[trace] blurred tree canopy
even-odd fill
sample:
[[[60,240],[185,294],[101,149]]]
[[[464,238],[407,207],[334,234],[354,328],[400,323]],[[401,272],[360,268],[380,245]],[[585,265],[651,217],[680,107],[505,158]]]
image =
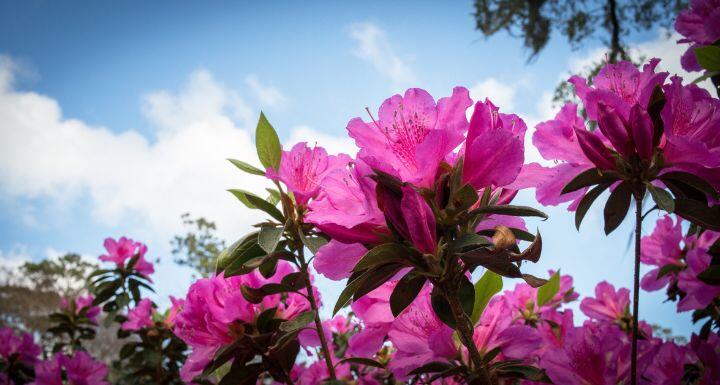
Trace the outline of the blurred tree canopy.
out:
[[[55,259],[47,259],[40,262],[27,262],[16,268],[3,267],[0,271],[0,326],[8,325],[22,330],[41,333],[45,331],[50,324],[48,315],[58,309],[61,297],[74,297],[86,286],[86,277],[98,266],[82,259],[79,254],[69,253]]]
[[[187,232],[183,235],[176,235],[171,242],[173,248],[172,252],[175,257],[174,261],[181,266],[187,266],[194,269],[199,273],[201,277],[210,277],[215,270],[215,259],[220,252],[225,249],[225,242],[215,236],[216,228],[215,223],[202,217],[195,218],[191,218],[189,213],[185,213],[181,217],[186,228]]]
[[[645,31],[657,26],[670,28],[678,12],[686,6],[686,1],[680,0],[580,0],[576,1],[556,0],[474,0],[476,26],[487,38],[504,29],[513,36],[522,37],[525,47],[530,50],[529,60],[534,59],[548,43],[553,32],[558,32],[565,37],[572,48],[577,49],[587,38],[598,38],[609,48],[608,60],[612,62],[629,59],[623,37],[632,31]]]

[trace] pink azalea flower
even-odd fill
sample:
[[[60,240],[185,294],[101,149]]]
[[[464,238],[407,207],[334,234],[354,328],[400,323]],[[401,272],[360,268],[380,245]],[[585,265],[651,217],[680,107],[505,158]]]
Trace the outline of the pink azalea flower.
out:
[[[75,385],[106,385],[109,383],[105,379],[109,370],[106,365],[94,359],[87,353],[83,351],[78,351],[71,357],[61,355],[59,359],[61,364],[64,368],[69,382]]]
[[[62,298],[60,308],[67,312],[75,312],[72,314],[79,315],[82,311],[84,314],[92,323],[97,323],[97,316],[100,314],[101,310],[99,306],[92,306],[94,298],[91,294],[86,296],[80,296],[76,297],[72,303],[66,298]]]
[[[404,238],[412,242],[417,249],[424,253],[434,254],[437,248],[436,225],[434,214],[431,208],[422,196],[411,185],[403,185],[401,189],[400,195],[386,188],[378,188],[378,196],[379,204],[384,212],[386,217],[396,231]]]
[[[333,334],[341,335],[349,332],[353,326],[349,319],[341,315],[337,315],[333,318],[323,322],[323,329],[325,333],[326,340],[331,344],[333,340]],[[299,340],[301,345],[305,347],[317,347],[321,345],[319,337],[316,330],[313,328],[303,329],[299,334]]]
[[[598,121],[599,117],[599,104],[603,103],[614,110],[626,120],[630,118],[630,110],[633,105],[637,104],[646,109],[655,86],[662,85],[668,74],[667,72],[655,73],[655,69],[660,59],[651,59],[648,64],[644,65],[641,72],[633,64],[627,61],[622,61],[614,64],[608,62],[593,79],[592,86],[588,86],[586,79],[576,76],[571,77],[568,81],[575,86],[576,94],[582,101],[589,119]]]
[[[514,115],[500,114],[498,109],[487,99],[485,102],[477,102],[470,123],[464,149],[463,180],[477,189],[493,186],[500,187],[511,184],[519,174],[524,161],[524,138],[526,126],[522,119]]]
[[[252,323],[261,312],[267,309],[277,308],[277,317],[284,319],[291,319],[311,307],[303,296],[295,293],[271,295],[266,296],[260,304],[252,304],[243,297],[241,290],[242,286],[258,288],[268,283],[279,283],[282,278],[296,270],[288,263],[280,260],[274,275],[265,279],[257,270],[245,275],[225,278],[222,274],[211,278],[201,279],[191,285],[182,310],[175,318],[174,333],[191,347],[192,351],[181,372],[182,379],[188,382],[201,373],[220,348],[234,342],[233,325],[236,321]]]
[[[35,366],[35,380],[28,385],[63,385],[62,374],[62,368],[60,364],[60,352],[48,360],[40,362]]]
[[[644,378],[648,380],[648,384],[665,385],[670,385],[681,384],[685,370],[685,364],[697,363],[697,358],[693,352],[686,346],[680,346],[671,341],[662,344],[657,351],[653,358],[651,363],[643,375]]]
[[[314,224],[326,234],[338,241],[349,244],[357,242],[364,243],[373,243],[378,241],[380,235],[388,232],[383,214],[378,207],[375,190],[376,183],[368,176],[373,173],[369,166],[361,160],[356,160],[345,168],[336,170],[328,174],[323,180],[319,196],[309,203],[309,211],[305,217],[306,221]]]
[[[316,254],[313,263],[315,270],[319,273],[332,280],[341,280],[350,277],[352,270],[357,263],[368,251],[362,244],[358,243],[346,244],[333,239],[329,243],[320,248]]]
[[[444,324],[437,316],[432,308],[430,301],[430,289],[427,285],[412,303],[397,317],[388,333],[388,337],[396,349],[396,353],[390,363],[389,368],[399,380],[405,380],[410,371],[427,363],[453,357],[457,350],[452,338],[453,330]]]
[[[641,286],[644,290],[653,291],[658,290],[666,286],[677,273],[671,273],[664,276],[659,279],[657,277],[661,268],[667,265],[683,266],[682,257],[682,251],[680,247],[680,243],[683,239],[681,222],[678,218],[674,226],[672,217],[668,216],[664,216],[658,220],[656,226],[651,235],[643,237],[641,241],[641,262],[657,267],[644,275],[641,282]]]
[[[595,298],[587,297],[581,301],[580,308],[583,313],[592,319],[603,321],[614,322],[629,317],[629,305],[630,301],[629,294],[629,290],[625,288],[621,288],[616,291],[613,285],[605,281],[603,281],[595,286]]]
[[[121,328],[127,331],[137,331],[143,328],[152,326],[153,324],[152,318],[155,312],[152,301],[146,297],[140,301],[135,308],[131,309],[128,313],[128,319],[122,323]]]
[[[504,297],[494,297],[488,304],[475,328],[473,337],[476,345],[481,353],[486,353],[496,348],[500,348],[500,353],[495,359],[528,360],[540,347],[541,339],[536,330],[531,327],[517,323],[513,318],[506,316],[512,311]]]
[[[560,194],[563,187],[581,172],[595,167],[604,171],[611,170],[626,174],[624,163],[632,164],[636,157],[648,164],[657,154],[662,156],[662,169],[656,171],[660,175],[674,171],[685,171],[700,177],[720,188],[720,141],[715,133],[720,122],[720,103],[695,85],[683,86],[679,78],[673,78],[671,84],[664,86],[667,101],[661,113],[665,133],[657,133],[646,109],[655,86],[662,85],[668,73],[654,73],[658,60],[654,59],[639,72],[629,61],[606,65],[593,80],[593,87],[588,86],[586,80],[576,77],[570,79],[587,112],[589,119],[597,122],[598,130],[588,132],[577,112],[577,106],[567,104],[554,119],[538,125],[532,140],[543,157],[556,162],[556,166],[548,168],[535,164],[526,165],[514,187],[535,187],[538,200],[545,205],[553,205],[572,200],[569,210],[574,210],[587,189],[583,189],[567,194]]]
[[[324,148],[316,146],[310,149],[305,142],[299,142],[293,146],[290,151],[283,151],[279,170],[267,169],[267,175],[270,179],[282,181],[294,195],[297,203],[304,206],[319,193],[321,184],[325,176],[335,170],[343,168],[351,161],[350,157],[344,154],[340,154],[336,156],[328,155]]]
[[[682,234],[682,223],[679,218],[674,225],[671,216],[665,216],[658,221],[655,229],[652,234],[642,239],[642,262],[656,267],[644,276],[641,283],[643,289],[651,291],[660,289],[672,282],[682,293],[677,306],[678,311],[684,311],[702,309],[709,305],[716,296],[720,295],[720,287],[709,285],[696,277],[709,267],[712,257],[708,252],[712,244],[720,238],[720,233],[705,230],[699,238],[695,235],[687,237]],[[675,266],[676,270],[669,273],[658,279],[657,277],[661,269],[667,266]]]
[[[554,383],[568,385],[615,385],[619,383],[629,383],[630,355],[630,338],[615,325],[606,323],[596,323],[587,322],[581,327],[573,328],[566,333],[564,345],[561,349],[547,349],[540,360],[540,366],[545,369],[547,374]],[[643,340],[639,342],[638,368],[640,373],[644,372],[655,354],[655,343]]]
[[[171,303],[171,307],[168,312],[167,316],[165,320],[165,324],[170,328],[174,328],[176,318],[179,313],[182,312],[185,303],[185,299],[181,298],[177,298],[171,295],[169,296]]]
[[[366,123],[360,118],[354,118],[347,125],[348,132],[360,149],[358,156],[373,168],[378,169],[398,177],[405,182],[409,182],[422,187],[429,187],[433,184],[440,162],[461,143],[468,124],[465,112],[472,103],[467,89],[457,86],[450,97],[442,98],[435,102],[432,96],[424,90],[415,88],[408,89],[403,96],[395,95],[384,101],[380,107],[377,120],[371,117],[372,122]]]
[[[389,281],[379,287],[351,304],[351,308],[353,312],[362,322],[363,326],[362,330],[352,336],[349,341],[349,354],[353,356],[369,357],[374,355],[382,346],[395,318],[393,316],[390,307],[389,298],[397,282],[393,281]]]
[[[579,297],[578,293],[574,292],[573,283],[573,278],[568,275],[560,275],[560,288],[556,294],[546,303],[539,307],[536,302],[538,289],[532,287],[528,284],[524,283],[520,283],[516,284],[513,290],[504,292],[503,297],[511,309],[519,313],[519,317],[529,320],[548,310],[556,309],[564,303],[575,301]],[[549,270],[549,276],[551,276],[556,272]]]
[[[525,165],[515,185],[521,188],[530,187],[536,187],[536,197],[539,202],[545,205],[557,205],[564,202],[573,201],[569,209],[573,211],[586,192],[587,188],[566,194],[559,194],[563,187],[581,172],[594,167],[593,163],[584,153],[576,133],[576,132],[585,128],[582,118],[578,116],[576,104],[567,103],[557,114],[553,120],[539,123],[533,135],[533,143],[545,159],[563,161],[553,168],[547,168],[535,163]],[[596,131],[591,135],[598,135],[600,131]]]
[[[115,263],[118,268],[125,268],[125,263],[136,255],[140,256],[132,269],[147,277],[154,273],[154,266],[143,257],[147,251],[147,246],[141,243],[125,237],[122,237],[117,240],[110,238],[105,239],[104,244],[107,254],[102,255],[98,258],[102,261]]]
[[[690,43],[691,45],[683,56],[681,61],[683,68],[687,71],[700,71],[701,69],[694,54],[693,49],[698,46],[703,45],[711,45],[720,38],[720,1],[714,0],[691,0],[688,9],[680,12],[675,22],[675,28],[684,38],[678,41],[681,43]]]
[[[710,333],[706,340],[699,338],[697,335],[693,334],[691,338],[690,346],[702,365],[702,371],[700,380],[700,384],[705,385],[717,385],[720,378],[720,338],[717,333]]]
[[[665,142],[660,144],[663,149],[663,158],[669,171],[679,170],[698,175],[720,190],[720,139],[717,134],[720,123],[720,100],[711,96],[708,91],[700,88],[694,84],[683,85],[681,78],[676,76],[671,78],[671,83],[664,86],[667,101],[661,115],[664,124]]]
[[[38,357],[43,350],[36,344],[32,335],[28,333],[22,333],[18,336],[10,327],[2,327],[0,330],[0,357],[7,359],[16,354],[17,354],[20,362],[32,365],[38,361]]]
[[[97,361],[87,353],[83,351],[76,351],[73,356],[69,356],[59,353],[55,354],[52,358],[37,365],[35,369],[35,381],[31,385],[63,385],[63,370],[69,384],[76,385],[105,385],[109,384],[105,379],[108,372],[107,366],[101,362]]]
[[[710,285],[700,280],[697,276],[709,267],[713,257],[707,252],[707,248],[701,246],[697,246],[688,251],[685,257],[687,264],[687,268],[678,273],[677,282],[678,288],[686,294],[678,303],[677,308],[679,312],[705,308],[711,303],[715,297],[720,296],[720,286]],[[702,237],[716,240],[720,238],[720,234],[716,233],[706,232],[701,237],[698,243],[703,241]]]

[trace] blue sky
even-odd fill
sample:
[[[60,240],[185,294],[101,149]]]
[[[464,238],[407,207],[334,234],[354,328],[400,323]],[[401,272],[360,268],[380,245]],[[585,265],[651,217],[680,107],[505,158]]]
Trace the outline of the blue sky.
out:
[[[156,280],[160,296],[183,294],[190,281],[190,272],[171,263],[169,240],[181,230],[180,213],[189,212],[217,221],[220,235],[232,242],[260,218],[239,204],[223,190],[234,186],[262,192],[263,181],[234,170],[223,158],[232,157],[256,163],[251,133],[260,110],[264,110],[286,144],[299,140],[318,143],[334,151],[353,151],[343,129],[350,118],[363,115],[366,105],[373,110],[388,96],[411,86],[423,87],[437,97],[448,95],[456,84],[469,87],[474,98],[490,97],[503,111],[519,113],[530,126],[555,114],[548,97],[561,78],[605,54],[598,40],[572,52],[562,38],[554,38],[536,61],[529,64],[520,40],[501,33],[487,40],[474,30],[471,2],[379,2],[269,2],[243,4],[239,2],[59,2],[39,1],[4,1],[0,3],[0,259],[7,265],[73,250],[92,258],[101,253],[103,237],[126,235],[148,243],[151,255],[161,259]],[[630,228],[627,223],[609,237],[603,236],[599,207],[592,209],[580,234],[574,229],[572,216],[562,208],[547,208],[551,220],[530,225],[541,230],[545,243],[542,261],[531,269],[537,273],[559,268],[575,277],[577,291],[587,296],[602,278],[624,287],[631,283]],[[629,36],[637,54],[662,57],[664,68],[678,74],[680,49],[661,30]],[[675,315],[673,304],[662,304],[662,293],[642,294],[641,315],[652,322],[670,326],[678,333],[689,334],[689,314]],[[335,301],[340,285],[320,279],[327,303]],[[530,192],[520,194],[520,203],[538,206]],[[527,160],[537,160],[538,154],[529,147]]]

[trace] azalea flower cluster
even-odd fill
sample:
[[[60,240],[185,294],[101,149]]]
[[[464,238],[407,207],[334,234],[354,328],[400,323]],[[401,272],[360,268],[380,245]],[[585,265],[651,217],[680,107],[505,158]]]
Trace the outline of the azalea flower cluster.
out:
[[[38,361],[42,348],[36,344],[32,335],[27,333],[16,334],[12,328],[6,327],[0,328],[0,384],[11,384],[17,381],[27,381],[33,378],[33,367]]]
[[[657,186],[666,186],[676,195],[684,197],[682,179],[689,173],[711,184],[711,188],[704,188],[699,192],[712,200],[717,198],[717,191],[720,187],[720,142],[717,135],[717,128],[720,123],[720,101],[695,84],[683,84],[681,77],[673,76],[667,81],[669,73],[655,71],[660,60],[654,58],[640,70],[627,61],[606,65],[592,80],[591,86],[586,79],[575,76],[570,79],[589,119],[597,124],[598,130],[588,131],[576,103],[567,103],[553,119],[540,123],[533,135],[533,143],[545,159],[557,163],[552,167],[545,167],[533,162],[522,171],[525,186],[537,188],[537,200],[548,206],[570,201],[569,210],[576,211],[586,195],[595,197],[610,186],[615,175],[621,180],[629,180],[641,174],[641,181]],[[584,185],[571,193],[562,189],[581,173],[595,168],[608,176],[591,195]],[[654,111],[661,122],[654,122],[650,114]],[[664,94],[664,102],[658,103],[658,94]]]
[[[296,272],[288,262],[281,261],[273,275],[268,278],[263,277],[258,270],[249,274],[225,278],[222,273],[211,278],[201,279],[191,285],[186,298],[176,305],[180,307],[173,318],[174,333],[192,348],[192,352],[183,366],[182,378],[189,382],[202,373],[221,348],[231,344],[251,330],[265,311],[271,310],[273,316],[288,320],[309,309],[309,305],[302,293],[290,293],[285,296],[280,294],[264,296],[257,304],[248,300],[243,293],[243,287],[260,288],[267,284],[279,284],[284,277]]]
[[[53,385],[74,384],[97,385],[105,385],[109,384],[106,380],[108,369],[105,364],[96,360],[89,354],[83,351],[79,351],[70,356],[60,353],[55,354],[51,359],[39,363],[35,368],[35,381],[30,385]]]

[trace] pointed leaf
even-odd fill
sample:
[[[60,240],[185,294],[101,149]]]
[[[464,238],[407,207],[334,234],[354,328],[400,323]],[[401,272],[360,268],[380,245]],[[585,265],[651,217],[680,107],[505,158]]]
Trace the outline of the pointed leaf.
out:
[[[609,234],[617,228],[622,222],[626,216],[630,206],[632,195],[631,187],[629,182],[625,181],[616,187],[609,197],[604,209],[604,213],[605,225],[604,229],[606,234]]]
[[[263,226],[260,230],[258,237],[258,243],[262,249],[268,253],[272,253],[275,249],[284,231],[284,227],[275,227]]]
[[[426,277],[414,274],[411,272],[404,276],[399,280],[390,297],[390,305],[393,316],[397,317],[403,310],[413,302],[422,289],[426,281]]]
[[[537,299],[536,303],[539,308],[549,302],[558,292],[560,288],[560,272],[556,271],[546,284],[538,288],[537,293]]]
[[[502,277],[495,273],[489,270],[487,270],[474,286],[475,297],[473,309],[471,317],[473,324],[476,324],[480,318],[485,308],[492,297],[496,294],[501,291],[503,286]]]
[[[575,215],[575,223],[576,229],[580,230],[579,229],[581,223],[589,209],[597,198],[612,184],[610,183],[601,183],[592,189],[588,191],[579,203]]]
[[[660,188],[656,187],[650,183],[646,183],[646,186],[653,200],[657,205],[661,209],[671,214],[674,210],[674,201],[672,195],[665,190]]]
[[[228,159],[228,161],[229,161],[239,169],[247,173],[255,175],[265,176],[265,172],[243,161],[235,159]]]
[[[282,154],[282,150],[277,133],[265,116],[262,111],[256,128],[255,138],[258,157],[262,165],[266,168],[271,168],[275,170],[279,169],[280,162]]]

